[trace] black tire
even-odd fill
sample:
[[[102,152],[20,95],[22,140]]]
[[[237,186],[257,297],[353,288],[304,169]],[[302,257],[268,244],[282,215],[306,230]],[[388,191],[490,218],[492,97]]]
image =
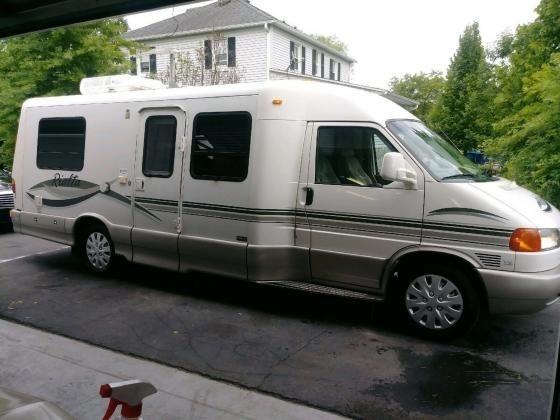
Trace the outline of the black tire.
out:
[[[95,223],[87,226],[83,231],[79,233],[77,244],[72,250],[77,254],[85,266],[91,271],[97,274],[105,274],[111,271],[115,263],[115,258],[114,245],[109,233],[105,226],[100,223]]]
[[[459,337],[469,331],[478,321],[481,311],[480,296],[469,277],[461,270],[450,265],[424,264],[417,267],[401,270],[398,274],[398,282],[391,296],[391,304],[400,319],[411,332],[415,335],[434,340],[447,340]]]

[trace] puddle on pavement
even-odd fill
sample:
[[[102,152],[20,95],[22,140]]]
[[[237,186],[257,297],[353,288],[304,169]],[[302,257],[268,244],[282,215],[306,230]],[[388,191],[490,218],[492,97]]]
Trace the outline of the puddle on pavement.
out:
[[[386,383],[376,384],[367,391],[373,395],[396,402],[405,410],[409,412],[434,413],[441,413],[446,411],[472,407],[477,404],[479,398],[484,391],[492,387],[500,385],[510,385],[514,386],[523,382],[523,375],[507,369],[494,362],[466,352],[459,352],[437,351],[429,355],[416,355],[412,349],[395,349],[399,354],[399,358],[403,368],[402,381],[395,383]]]

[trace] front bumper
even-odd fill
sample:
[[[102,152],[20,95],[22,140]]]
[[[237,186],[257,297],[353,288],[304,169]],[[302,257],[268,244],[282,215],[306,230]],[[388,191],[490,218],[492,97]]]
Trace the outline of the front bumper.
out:
[[[507,272],[503,271],[480,269],[478,270],[485,285],[488,297],[489,312],[496,314],[525,314],[537,312],[543,309],[557,300],[560,295],[560,265],[553,269],[546,271],[534,273]]]

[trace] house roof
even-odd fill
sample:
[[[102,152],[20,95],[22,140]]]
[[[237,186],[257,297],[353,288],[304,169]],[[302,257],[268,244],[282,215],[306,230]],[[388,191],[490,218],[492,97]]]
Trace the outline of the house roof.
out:
[[[189,9],[182,14],[173,17],[144,27],[129,31],[123,35],[126,39],[138,41],[146,41],[161,38],[166,38],[210,31],[253,26],[266,23],[274,24],[294,35],[298,36],[315,45],[319,46],[332,54],[350,62],[355,62],[355,60],[319,42],[296,28],[291,26],[260,9],[254,6],[247,0],[219,0],[208,5]]]

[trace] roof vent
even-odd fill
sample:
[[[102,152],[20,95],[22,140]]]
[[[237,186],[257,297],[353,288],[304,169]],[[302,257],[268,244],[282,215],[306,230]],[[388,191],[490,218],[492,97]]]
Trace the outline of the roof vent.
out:
[[[144,90],[150,90],[161,89],[166,87],[159,81],[139,76],[127,75],[113,75],[111,76],[107,76],[87,78],[82,79],[80,83],[80,93],[85,95],[90,94],[97,94],[115,92],[120,92]]]

